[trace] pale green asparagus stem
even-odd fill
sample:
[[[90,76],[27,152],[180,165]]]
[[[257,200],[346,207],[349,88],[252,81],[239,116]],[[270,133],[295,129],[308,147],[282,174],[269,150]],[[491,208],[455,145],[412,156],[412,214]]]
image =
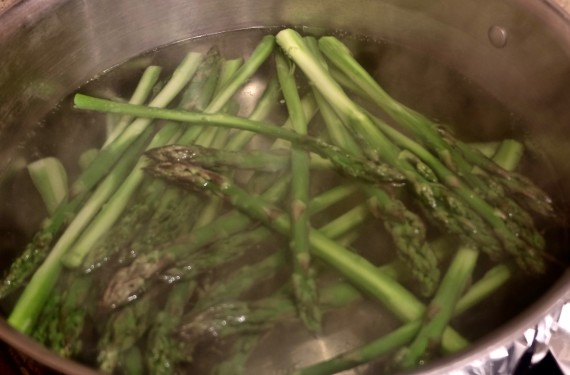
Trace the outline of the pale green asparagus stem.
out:
[[[54,157],[48,157],[34,161],[27,166],[30,176],[35,186],[43,200],[49,214],[52,215],[60,204],[68,197],[68,185],[67,174],[63,165],[60,160]]]
[[[84,191],[88,191],[94,187],[109,171],[112,166],[135,140],[139,138],[152,121],[147,118],[138,118],[131,123],[117,138],[98,154],[96,159],[87,170],[85,170],[72,186],[71,191],[71,195],[77,195]],[[182,90],[190,80],[196,71],[203,57],[201,53],[190,52],[183,60],[173,73],[171,78],[161,91],[148,105],[158,108],[163,108],[169,104]]]
[[[129,101],[132,104],[143,104],[151,93],[153,88],[158,81],[162,68],[158,66],[148,66],[145,70]],[[133,116],[122,116],[110,131],[102,147],[105,148],[115,140],[133,120]]]
[[[300,148],[295,146],[291,150],[291,169],[292,181],[289,211],[291,218],[291,240],[290,247],[293,253],[293,266],[292,283],[300,317],[307,327],[312,331],[321,331],[321,314],[317,301],[318,300],[316,283],[309,250],[309,230],[310,226],[308,206],[310,198],[309,189],[310,180],[309,161],[309,153]],[[294,75],[294,68],[282,53],[277,52],[275,56],[278,77],[293,128],[297,133],[306,135],[308,131],[308,122],[303,110]]]
[[[145,137],[140,137],[127,151],[114,168],[113,173],[100,184],[61,236],[41,266],[35,272],[15,306],[8,319],[10,325],[22,332],[29,332],[32,328],[39,313],[58,279],[61,269],[61,258],[69,249],[107,198],[111,194],[119,187],[136,159],[140,154],[145,143]],[[150,134],[151,129],[147,128],[144,132]]]

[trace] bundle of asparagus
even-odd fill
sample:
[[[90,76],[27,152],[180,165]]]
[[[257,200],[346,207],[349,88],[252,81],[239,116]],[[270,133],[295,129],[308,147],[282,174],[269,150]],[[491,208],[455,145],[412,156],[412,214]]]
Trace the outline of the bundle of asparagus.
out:
[[[509,140],[502,143],[494,157],[485,156],[478,148],[454,138],[450,130],[391,98],[336,37],[305,38],[290,28],[264,37],[248,59],[224,60],[217,50],[188,54],[159,93],[149,100],[162,69],[149,66],[129,103],[75,95],[76,108],[122,115],[111,127],[104,145],[67,192],[54,193],[55,186],[67,185],[61,166],[50,162],[45,168],[58,168],[60,180],[38,179],[52,213],[19,260],[14,263],[1,284],[0,297],[5,297],[26,285],[8,320],[13,327],[31,335],[63,355],[78,359],[87,350],[79,337],[97,331],[97,365],[106,372],[172,374],[193,360],[199,344],[212,335],[231,344],[231,354],[212,373],[245,371],[247,360],[264,334],[279,321],[297,319],[312,333],[321,332],[323,314],[364,297],[377,300],[405,325],[388,335],[330,360],[292,371],[304,374],[330,374],[366,363],[399,348],[391,367],[410,368],[434,356],[463,350],[469,343],[449,325],[452,318],[478,303],[506,282],[515,266],[533,275],[544,271],[546,244],[532,217],[554,217],[552,200],[527,178],[515,172],[522,144]],[[366,223],[383,229],[392,241],[384,245],[395,248],[392,263],[379,266],[351,243],[362,235]],[[238,114],[233,96],[265,63],[275,71],[255,109],[246,117]],[[490,260],[501,263],[469,286],[480,252],[488,253]],[[280,94],[289,119],[280,127],[266,121],[269,115],[280,110]],[[427,233],[437,231],[442,243],[459,243],[458,249],[440,249]],[[80,308],[88,297],[97,296],[99,311]],[[325,286],[322,281],[331,271],[344,279]],[[271,147],[253,145],[256,137],[275,139]],[[333,180],[333,187],[319,194],[324,180]],[[248,295],[266,284],[266,295]],[[72,314],[74,318],[68,327],[64,318]],[[176,110],[168,106],[178,98]],[[64,285],[74,286],[63,294]]]

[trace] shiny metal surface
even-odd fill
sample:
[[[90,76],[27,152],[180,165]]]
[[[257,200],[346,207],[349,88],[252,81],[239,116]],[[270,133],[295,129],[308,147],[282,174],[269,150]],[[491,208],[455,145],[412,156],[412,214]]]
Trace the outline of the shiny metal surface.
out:
[[[200,1],[178,0],[101,0],[95,1],[23,0],[0,16],[0,182],[9,174],[10,166],[34,130],[37,122],[66,95],[96,75],[143,52],[181,40],[226,31],[265,27],[308,26],[312,29],[344,31],[401,44],[444,62],[481,86],[538,127],[528,129],[529,137],[541,147],[557,173],[557,180],[548,182],[562,186],[563,194],[570,197],[570,147],[562,146],[569,141],[570,107],[570,92],[567,88],[570,77],[570,31],[564,7],[554,0],[538,1],[529,0],[497,1],[487,0],[439,1],[387,0],[352,0],[349,7],[342,0],[218,0]],[[426,374],[450,373],[461,366],[466,366],[494,349],[508,344],[523,331],[532,326],[566,296],[562,293],[570,281],[570,275],[566,275],[540,300],[516,319],[485,337],[464,353],[434,363],[419,371]],[[90,373],[85,367],[62,360],[10,329],[4,322],[0,322],[0,336],[12,345],[61,371],[69,373]],[[498,28],[505,41],[501,46],[489,39],[490,31]]]

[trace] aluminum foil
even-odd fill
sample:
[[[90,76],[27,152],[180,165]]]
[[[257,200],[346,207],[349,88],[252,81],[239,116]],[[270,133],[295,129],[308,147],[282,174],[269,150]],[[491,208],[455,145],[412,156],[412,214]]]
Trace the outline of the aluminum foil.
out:
[[[465,367],[449,372],[450,375],[511,375],[516,372],[524,375],[524,371],[520,371],[520,366],[531,366],[542,361],[546,355],[550,352],[564,374],[570,374],[570,303],[568,299],[555,304],[542,319],[534,325],[515,337],[513,341],[492,350],[484,357],[470,363]]]

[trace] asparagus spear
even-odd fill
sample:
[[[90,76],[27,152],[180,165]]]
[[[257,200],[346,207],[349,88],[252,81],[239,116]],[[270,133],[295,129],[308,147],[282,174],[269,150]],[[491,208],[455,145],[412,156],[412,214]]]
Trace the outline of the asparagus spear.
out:
[[[434,252],[426,240],[426,229],[420,217],[408,210],[405,205],[388,190],[373,186],[364,186],[364,190],[371,198],[371,206],[376,215],[384,220],[384,226],[390,234],[395,244],[399,255],[410,267],[415,279],[419,281],[421,295],[426,296],[432,295],[439,281],[440,273]],[[356,155],[361,155],[362,151],[350,133],[344,126],[340,118],[335,114],[333,109],[316,88],[313,90],[326,125],[334,144]],[[322,57],[314,38],[306,37],[308,47],[323,67],[327,68],[326,63]]]
[[[291,164],[292,184],[289,210],[291,218],[291,241],[290,246],[293,253],[293,269],[292,280],[294,293],[300,317],[307,327],[312,331],[319,331],[321,327],[321,313],[317,304],[317,290],[309,248],[309,230],[310,224],[308,206],[310,197],[309,192],[310,175],[309,170],[309,154],[301,148],[294,146],[291,150]],[[294,68],[282,53],[278,52],[275,57],[278,77],[289,114],[295,131],[300,134],[306,135],[308,131],[308,122],[305,117],[297,87],[297,84],[293,76]]]
[[[425,356],[427,351],[432,351],[439,347],[439,340],[452,315],[455,306],[465,288],[475,266],[478,253],[476,249],[466,246],[459,249],[447,271],[437,291],[428,308],[427,320],[420,330],[412,343],[399,355],[403,356],[397,360],[399,366],[403,368],[411,368],[416,366],[419,360]]]
[[[110,229],[108,233],[95,244],[92,250],[88,253],[83,262],[83,268],[87,273],[99,268],[113,259],[117,259],[119,263],[126,261],[130,257],[138,253],[135,248],[134,239],[145,236],[146,232],[146,227],[158,205],[158,201],[162,193],[162,189],[139,189],[134,199],[116,224]]]
[[[179,324],[184,312],[184,308],[195,290],[197,285],[195,281],[190,279],[181,282],[175,285],[169,293],[167,301],[163,310],[158,313],[155,323],[149,333],[149,337],[147,343],[147,355],[145,361],[151,374],[160,375],[174,374],[174,368],[176,364],[182,357],[181,349],[172,337],[175,329]]]
[[[214,93],[214,98],[223,88],[234,76],[244,61],[241,57],[237,59],[227,60],[222,63],[220,74]],[[219,140],[226,137],[217,135],[217,129],[213,129],[203,129],[196,139],[194,143],[198,145],[213,145],[215,140]],[[223,107],[228,108],[230,101],[229,98]],[[257,51],[253,51],[253,56],[255,57]],[[264,61],[264,58],[260,59],[260,63]],[[253,73],[256,70],[252,69]],[[224,111],[221,109],[217,111]]]
[[[138,257],[133,263],[120,269],[111,279],[102,303],[107,306],[121,304],[131,296],[142,290],[146,289],[150,278],[154,275],[181,260],[186,256],[203,247],[216,241],[227,237],[244,230],[250,225],[250,221],[242,215],[236,212],[231,212],[220,217],[211,224],[195,230],[190,234],[183,236],[172,243],[162,246],[158,249]],[[338,186],[314,198],[308,210],[313,214],[324,210],[355,191],[355,186]],[[279,183],[275,184],[262,195],[264,199],[271,201],[278,200],[285,192],[288,180],[283,178]]]
[[[92,217],[97,209],[111,192],[118,188],[123,179],[122,177],[127,174],[144,146],[145,140],[142,136],[136,141],[114,168],[114,173],[107,178],[95,191],[81,209],[53,247],[51,251],[42,264],[35,272],[16,304],[8,319],[9,324],[23,332],[29,332],[35,322],[36,318],[57,281],[62,267],[60,262],[61,258],[66,252]],[[52,233],[46,234],[50,241]],[[53,227],[61,223],[52,222]],[[149,134],[151,129],[146,130]],[[38,244],[31,244],[35,247]]]
[[[151,322],[155,319],[158,307],[154,301],[156,297],[155,293],[149,293],[144,295],[135,302],[117,311],[109,317],[105,324],[104,331],[98,342],[99,353],[97,359],[98,364],[101,371],[111,374],[120,364],[124,354],[133,347],[136,343],[147,331],[150,326]]]
[[[152,130],[147,126],[149,122],[146,118],[136,121],[102,152],[98,154],[96,162],[77,179],[71,192],[75,197],[70,204],[61,207],[48,227],[38,235],[38,240],[44,248],[48,246],[46,239],[51,241],[55,232],[59,230],[65,215],[72,215],[79,207],[86,192],[93,187],[115,162],[119,156],[123,155],[106,178],[97,188],[89,200],[80,211],[55,245],[49,256],[35,274],[11,314],[9,320],[16,328],[24,331],[29,330],[49,291],[55,283],[60,271],[59,259],[65,254],[100,207],[117,188],[127,174],[127,168],[132,167],[131,162],[141,150],[141,146],[145,144]],[[162,91],[152,100],[151,105],[165,106],[173,99],[193,75],[201,59],[201,54],[189,53],[173,74],[172,78]],[[79,238],[82,242],[91,241],[110,226],[99,214],[97,218],[99,222],[90,226],[98,226],[97,230],[90,230]],[[130,184],[122,184],[119,190],[123,194],[113,194],[114,199],[122,199],[136,188],[136,178],[131,178]],[[116,216],[121,212],[120,206],[115,209],[111,208],[108,201],[105,211]],[[168,131],[175,131],[174,126],[161,128],[164,138],[168,138]],[[31,251],[37,250],[37,244],[33,242],[30,246]],[[79,250],[81,259],[86,250]],[[127,202],[118,200],[124,206]],[[44,295],[35,296],[36,292]]]
[[[147,67],[143,73],[139,82],[129,101],[132,104],[143,104],[151,93],[153,88],[158,81],[162,68],[158,66],[151,66],[153,65]],[[122,116],[118,122],[110,130],[102,147],[103,149],[111,143],[121,134],[128,125],[132,122],[133,118],[129,116]]]
[[[238,212],[230,212],[220,217],[213,222],[197,229],[179,239],[174,243],[150,252],[139,257],[131,264],[120,269],[111,279],[103,298],[103,305],[110,306],[123,303],[132,295],[144,289],[152,276],[174,264],[188,254],[196,251],[211,243],[247,229],[252,222]],[[281,196],[285,192],[287,180],[285,179],[264,193],[265,198],[272,200]]]
[[[384,110],[402,126],[413,134],[428,147],[432,149],[447,168],[459,176],[491,205],[510,216],[510,221],[515,224],[507,223],[512,230],[519,233],[531,246],[540,249],[544,247],[543,239],[534,227],[532,219],[529,213],[525,211],[513,200],[511,192],[505,192],[502,180],[497,181],[480,169],[493,163],[481,155],[478,150],[453,138],[443,126],[434,123],[424,116],[406,107],[389,96],[379,85],[358,63],[352,56],[344,44],[334,37],[326,36],[319,39],[319,44],[322,50],[333,63],[338,68],[345,74],[349,75],[354,83],[363,91],[365,95]],[[472,173],[472,166],[463,155],[477,155],[476,159],[471,159],[479,169],[479,173]],[[545,194],[537,189],[537,194],[532,198],[544,203]],[[530,183],[521,185],[535,186]],[[387,125],[383,124],[381,128],[385,129]],[[505,171],[504,175],[509,175],[509,171]],[[499,165],[494,168],[500,169]]]
[[[295,30],[287,29],[279,32],[276,38],[278,43],[313,82],[325,98],[332,103],[339,116],[348,124],[355,134],[359,134],[359,140],[369,147],[370,157],[383,159],[403,173],[413,189],[424,205],[434,213],[436,219],[442,214],[442,209],[433,206],[439,202],[447,204],[447,211],[455,207],[458,213],[469,214],[469,220],[481,219],[491,227],[501,246],[506,252],[515,256],[520,266],[530,271],[539,272],[544,268],[543,260],[539,253],[542,249],[536,248],[535,244],[522,241],[508,224],[506,218],[465,184],[460,177],[455,174],[420,145],[377,119],[373,119],[350,99],[311,53]],[[389,136],[393,141],[396,136],[396,143],[415,153],[421,160],[426,162],[447,189],[443,189],[433,181],[426,180],[419,172],[419,167],[399,158],[399,148],[390,141]],[[445,215],[445,220],[451,220],[453,216]],[[479,227],[479,232],[485,227]]]
[[[59,159],[52,157],[47,157],[30,163],[27,167],[31,178],[42,198],[49,214],[53,214],[57,208],[68,197],[67,174],[63,165]]]
[[[220,90],[231,80],[243,63],[243,58],[228,60],[222,62],[218,81],[217,80],[213,98],[220,94]],[[219,209],[220,203],[214,200],[204,205],[200,209],[196,209],[196,219],[194,223],[194,227],[200,227],[210,222],[216,215]],[[214,129],[201,129],[201,133],[196,135],[195,144],[205,144],[209,145],[215,142],[224,144],[226,135],[227,134],[218,132]],[[227,113],[237,112],[240,106],[229,100],[229,95],[227,101],[221,111]],[[255,50],[252,55],[252,60],[255,61],[261,47],[259,45],[256,52]],[[208,105],[204,109],[208,109]]]
[[[429,147],[433,149],[447,167],[454,171],[467,180],[475,188],[485,188],[485,183],[479,179],[479,175],[471,173],[471,164],[508,180],[518,179],[507,177],[517,175],[512,171],[507,171],[486,157],[477,149],[456,139],[442,126],[430,120],[424,116],[398,102],[382,89],[378,83],[357,62],[343,43],[333,36],[326,36],[319,39],[319,45],[322,51],[341,72],[351,77],[351,81],[365,96],[378,105],[400,124],[413,133]],[[537,201],[539,205],[544,205],[545,212],[552,212],[551,202],[547,195],[540,191],[534,184],[530,183],[528,198]],[[496,202],[500,204],[500,198],[510,200],[509,195],[500,193],[494,196],[488,195]],[[478,191],[482,194],[494,194],[498,191]],[[535,212],[542,212],[540,208]],[[525,185],[521,184],[519,188]]]
[[[108,173],[111,166],[115,163],[134,140],[141,136],[150,123],[149,119],[143,118],[137,119],[111,143],[98,154],[96,159],[91,165],[91,167],[84,171],[81,175],[73,184],[71,190],[71,195],[76,195],[90,190]],[[169,81],[161,91],[148,105],[155,107],[164,107],[170,103],[180,92],[190,80],[196,71],[203,57],[201,53],[190,52],[183,60],[173,73]]]
[[[172,259],[170,256],[166,256],[161,260],[154,252],[135,261],[133,265],[121,270],[117,274],[112,280],[106,294],[109,305],[119,303],[132,294],[143,287],[149,277],[170,264],[170,262],[182,255],[184,250],[184,246],[179,246],[173,251],[165,251],[169,254],[173,254]],[[275,89],[270,86],[268,91],[264,94],[261,101],[252,114],[254,118],[267,114],[270,103],[267,99],[275,97]],[[197,241],[192,240],[190,247],[197,248],[217,238],[213,236],[215,228],[209,226],[204,230],[199,231],[198,237]],[[162,225],[155,226],[159,231],[147,230],[145,233],[151,237],[143,236],[150,239],[143,242],[145,246],[156,244],[157,238],[165,239],[164,233],[169,233],[173,232],[172,230],[164,231]],[[178,225],[176,220],[172,220],[172,216],[169,210],[164,210],[166,217],[164,220],[160,218],[154,222],[162,223],[166,220]],[[270,191],[269,196],[280,195],[279,191],[285,186],[282,184],[277,184]],[[163,200],[169,203],[176,203],[177,201],[171,198],[172,194]],[[203,70],[201,69],[197,72],[201,82],[208,81],[200,74]],[[233,230],[238,231],[242,229],[248,223],[244,222]],[[192,195],[185,199],[200,199]],[[237,224],[240,220],[239,218],[234,218]],[[124,280],[131,280],[131,283],[125,283]],[[125,289],[123,285],[127,285],[130,287]],[[135,249],[139,254],[141,249]],[[192,212],[198,212],[198,210],[192,210]],[[186,136],[190,133],[186,131]],[[228,230],[232,234],[232,229]],[[206,85],[207,88],[212,85]],[[229,224],[230,227],[235,224]]]
[[[12,263],[11,267],[7,274],[5,275],[0,288],[0,296],[5,296],[20,286],[23,281],[34,271],[45,258],[52,240],[59,231],[69,217],[73,215],[80,206],[87,194],[86,192],[75,197],[72,201],[67,204],[58,205],[57,210],[55,206],[47,208],[52,216],[29,244],[19,259]],[[130,102],[134,104],[142,104],[159,76],[161,69],[160,67],[152,66],[146,69],[132,97]],[[59,191],[58,196],[63,196],[61,191],[67,191],[67,187],[63,190],[61,186],[53,191]],[[54,176],[61,175],[61,170],[56,173],[50,173],[50,179]],[[35,169],[34,165],[39,166],[37,163],[33,163],[29,166]],[[128,120],[127,115],[121,120]],[[60,198],[53,198],[59,201]]]
[[[87,229],[63,258],[62,261],[67,267],[73,268],[79,266],[96,241],[115,223],[126,207],[134,191],[139,187],[144,175],[142,169],[146,160],[141,159],[118,190],[109,200]],[[174,123],[168,123],[158,131],[151,141],[148,147],[151,148],[161,146],[170,143],[179,138],[178,134],[178,126]],[[239,80],[234,80],[226,85],[222,92],[220,92],[206,108],[205,111],[211,110],[226,103],[241,83]],[[265,54],[256,52],[260,50],[263,52],[263,47],[268,44],[265,40],[271,42],[272,38],[265,38],[254,52],[255,58],[250,59],[256,62],[266,56],[267,52]],[[253,62],[247,65],[255,66]]]
[[[150,183],[143,182],[139,190],[143,197],[131,203],[118,222],[105,237],[102,245],[91,250],[84,262],[86,268],[105,260],[117,252],[119,262],[147,252],[153,249],[164,241],[172,240],[177,234],[193,226],[196,218],[196,213],[201,203],[195,197],[187,195],[183,198],[177,189],[166,189],[162,182],[154,180]],[[217,48],[210,48],[184,92],[178,104],[178,108],[202,110],[208,105],[214,93],[218,80],[221,62],[221,58]],[[145,213],[153,213],[149,219],[145,217]],[[117,239],[114,232],[118,232],[122,238]],[[167,124],[169,128],[176,124]]]
[[[328,375],[352,368],[370,361],[407,344],[422,330],[422,322],[418,320],[403,326],[389,334],[370,343],[327,360],[300,370],[294,374],[301,375]],[[453,301],[445,302],[439,307],[447,310],[442,313],[448,315],[450,308],[453,312],[453,316],[459,315],[480,302],[506,282],[510,276],[510,269],[504,265],[498,265],[486,273],[483,277],[470,287],[455,305]],[[519,161],[522,154],[522,145],[515,141],[509,140],[501,143],[494,157],[496,163],[507,170],[514,170]],[[457,256],[454,261],[456,266],[461,267],[461,262],[466,261],[463,265],[468,268],[472,268],[477,257],[473,250],[465,249],[466,257]],[[458,280],[465,280],[471,272],[466,272],[465,275],[457,275]],[[464,281],[456,284],[457,289],[454,293],[463,289]],[[451,285],[450,278],[446,277],[443,283],[447,284],[446,289]],[[435,313],[441,318],[441,310]],[[426,345],[420,341],[417,345]],[[441,321],[435,323],[436,327]],[[433,325],[428,331],[433,329]],[[424,327],[424,336],[426,334]]]
[[[95,148],[90,148],[82,153],[79,158],[77,163],[82,171],[87,169],[95,159],[99,151],[99,149]]]
[[[207,288],[204,292],[204,299],[200,298],[198,304],[194,306],[193,311],[202,311],[213,306],[235,298],[255,285],[259,285],[260,281],[271,274],[275,274],[276,270],[283,265],[285,261],[283,251],[278,251],[256,264],[243,267],[228,277]],[[260,334],[249,334],[237,336],[227,360],[219,364],[212,370],[212,374],[226,374],[243,373],[245,369],[245,364],[260,338]],[[353,209],[320,229],[333,239],[339,237],[359,224],[365,218],[360,209]],[[337,305],[350,303],[351,297],[345,298],[346,294],[342,284],[333,289],[329,288],[325,291],[325,295],[320,297],[320,301],[328,307],[334,306],[334,300]],[[325,200],[337,194],[340,190],[333,188],[330,193],[324,196]],[[291,314],[294,306],[290,305],[291,309],[277,310],[285,315]],[[357,291],[348,286],[349,293],[353,293],[354,299],[359,295]],[[277,314],[269,320],[275,322],[284,317]],[[320,208],[314,205],[314,209]],[[282,298],[278,295],[274,298]]]
[[[302,136],[294,132],[247,119],[223,114],[212,114],[162,109],[156,109],[144,106],[138,106],[91,97],[78,93],[75,97],[75,104],[77,108],[97,111],[127,114],[128,113],[143,117],[159,118],[191,123],[201,123],[215,126],[233,128],[254,132],[272,137],[281,138],[306,148],[310,151],[330,160],[340,171],[353,177],[373,182],[402,182],[403,176],[386,165],[378,162],[355,157],[342,151],[336,147],[321,140],[308,136]]]
[[[83,346],[82,337],[84,322],[88,313],[88,309],[86,305],[89,296],[92,289],[92,277],[67,274],[55,289],[53,290],[50,298],[42,310],[35,329],[31,332],[32,336],[51,350],[64,357],[69,358],[79,354]]]
[[[383,180],[399,180],[401,177],[397,171],[394,175],[391,168],[386,169],[385,165],[367,162],[361,163],[359,159],[341,151],[335,147],[310,137],[300,138],[298,134],[278,128],[265,126],[256,122],[245,119],[229,116],[216,114],[212,115],[150,108],[92,98],[79,94],[74,98],[78,107],[85,109],[123,113],[131,113],[136,115],[190,122],[203,122],[212,125],[238,128],[285,139],[294,142],[300,142],[314,152],[331,159],[336,167],[344,171],[349,171],[353,177],[368,179],[371,165],[372,172],[376,175],[374,181]],[[449,230],[472,238],[483,246],[488,251],[500,252],[500,245],[480,217],[474,213],[440,185],[414,181],[415,190],[428,208],[431,215],[442,225],[447,225]],[[427,174],[423,173],[409,177],[416,180]],[[407,165],[415,171],[422,169],[421,164],[418,168]]]
[[[310,241],[313,254],[328,263],[353,283],[381,301],[396,315],[406,321],[416,319],[424,312],[424,307],[412,294],[377,270],[373,265],[363,258],[348,251],[315,230],[310,231]],[[148,170],[155,175],[185,188],[196,190],[205,189],[224,198],[237,208],[282,234],[288,235],[290,228],[287,216],[277,208],[252,197],[222,176],[190,165],[163,163],[164,164],[149,165]]]
[[[426,315],[424,324],[410,346],[402,351],[398,365],[404,368],[410,368],[415,366],[419,360],[431,355],[433,351],[439,347],[439,341],[444,328],[450,319],[457,303],[475,267],[478,254],[478,250],[468,247],[462,247],[455,255],[439,288],[428,309],[430,313]],[[502,143],[495,155],[495,162],[507,170],[515,168],[522,155],[522,147],[520,143],[509,140]]]
[[[362,346],[348,351],[329,359],[298,370],[293,374],[298,375],[327,375],[336,373],[353,368],[381,357],[383,355],[402,347],[412,341],[422,327],[422,320],[417,320],[406,324],[388,334]],[[504,283],[506,271],[506,267],[499,265],[470,287],[468,292],[459,300],[453,313],[453,316],[457,316],[484,300]],[[337,294],[336,288],[345,288],[344,291],[349,297],[352,293],[359,294],[347,284],[338,284],[329,288],[325,293],[333,295]],[[448,351],[450,354],[454,351]],[[325,295],[324,291],[321,295]]]
[[[207,148],[195,145],[185,146],[171,145],[167,146],[170,150],[166,156],[181,160],[191,160],[194,164],[202,166],[209,169],[222,170],[241,169],[272,173],[275,172],[281,172],[289,166],[290,162],[289,152],[281,149],[262,151],[258,150],[236,151],[230,151],[211,148]]]
[[[247,265],[234,272],[227,278],[222,279],[207,287],[203,293],[203,297],[199,299],[193,309],[199,311],[216,304],[221,303],[225,300],[229,300],[234,299],[255,285],[259,285],[261,280],[273,274],[285,264],[285,255],[281,250],[268,256],[263,260],[251,265]],[[320,232],[333,239],[337,239],[348,233],[358,226],[363,223],[367,216],[366,209],[361,206],[357,206],[320,228]],[[322,207],[314,206],[310,206],[309,211],[313,214]],[[267,236],[270,234],[267,230],[263,235]]]
[[[235,93],[251,76],[269,56],[273,49],[275,44],[275,40],[273,36],[265,36],[258,45],[244,65],[238,71],[233,77],[220,88],[217,94],[203,111],[206,114],[213,114],[221,111]],[[204,128],[200,126],[194,126],[186,131],[181,137],[178,142],[183,145],[193,143]],[[202,121],[197,121],[198,124]]]
[[[252,244],[258,244],[265,240],[269,234],[266,228],[262,227],[258,227],[228,236],[217,241],[206,248],[187,256],[176,264],[175,268],[183,270],[178,272],[181,278],[195,278],[205,271],[213,269],[227,263],[231,262],[247,253],[248,249],[252,249]]]
[[[221,111],[228,103],[237,90],[256,72],[259,67],[268,57],[272,51],[275,43],[273,36],[268,35],[262,39],[253,52],[248,60],[240,67],[242,60],[238,59],[224,64],[223,75],[218,81],[218,86],[215,91],[215,94],[212,100],[204,109],[204,113],[213,113]],[[178,142],[182,144],[188,144],[194,142],[201,145],[210,146],[215,141],[222,144],[228,133],[224,132],[216,137],[216,133],[215,129],[205,129],[201,126],[194,126],[183,133]],[[205,207],[198,217],[195,226],[200,227],[210,222],[216,214],[218,209],[219,203],[214,201]]]

